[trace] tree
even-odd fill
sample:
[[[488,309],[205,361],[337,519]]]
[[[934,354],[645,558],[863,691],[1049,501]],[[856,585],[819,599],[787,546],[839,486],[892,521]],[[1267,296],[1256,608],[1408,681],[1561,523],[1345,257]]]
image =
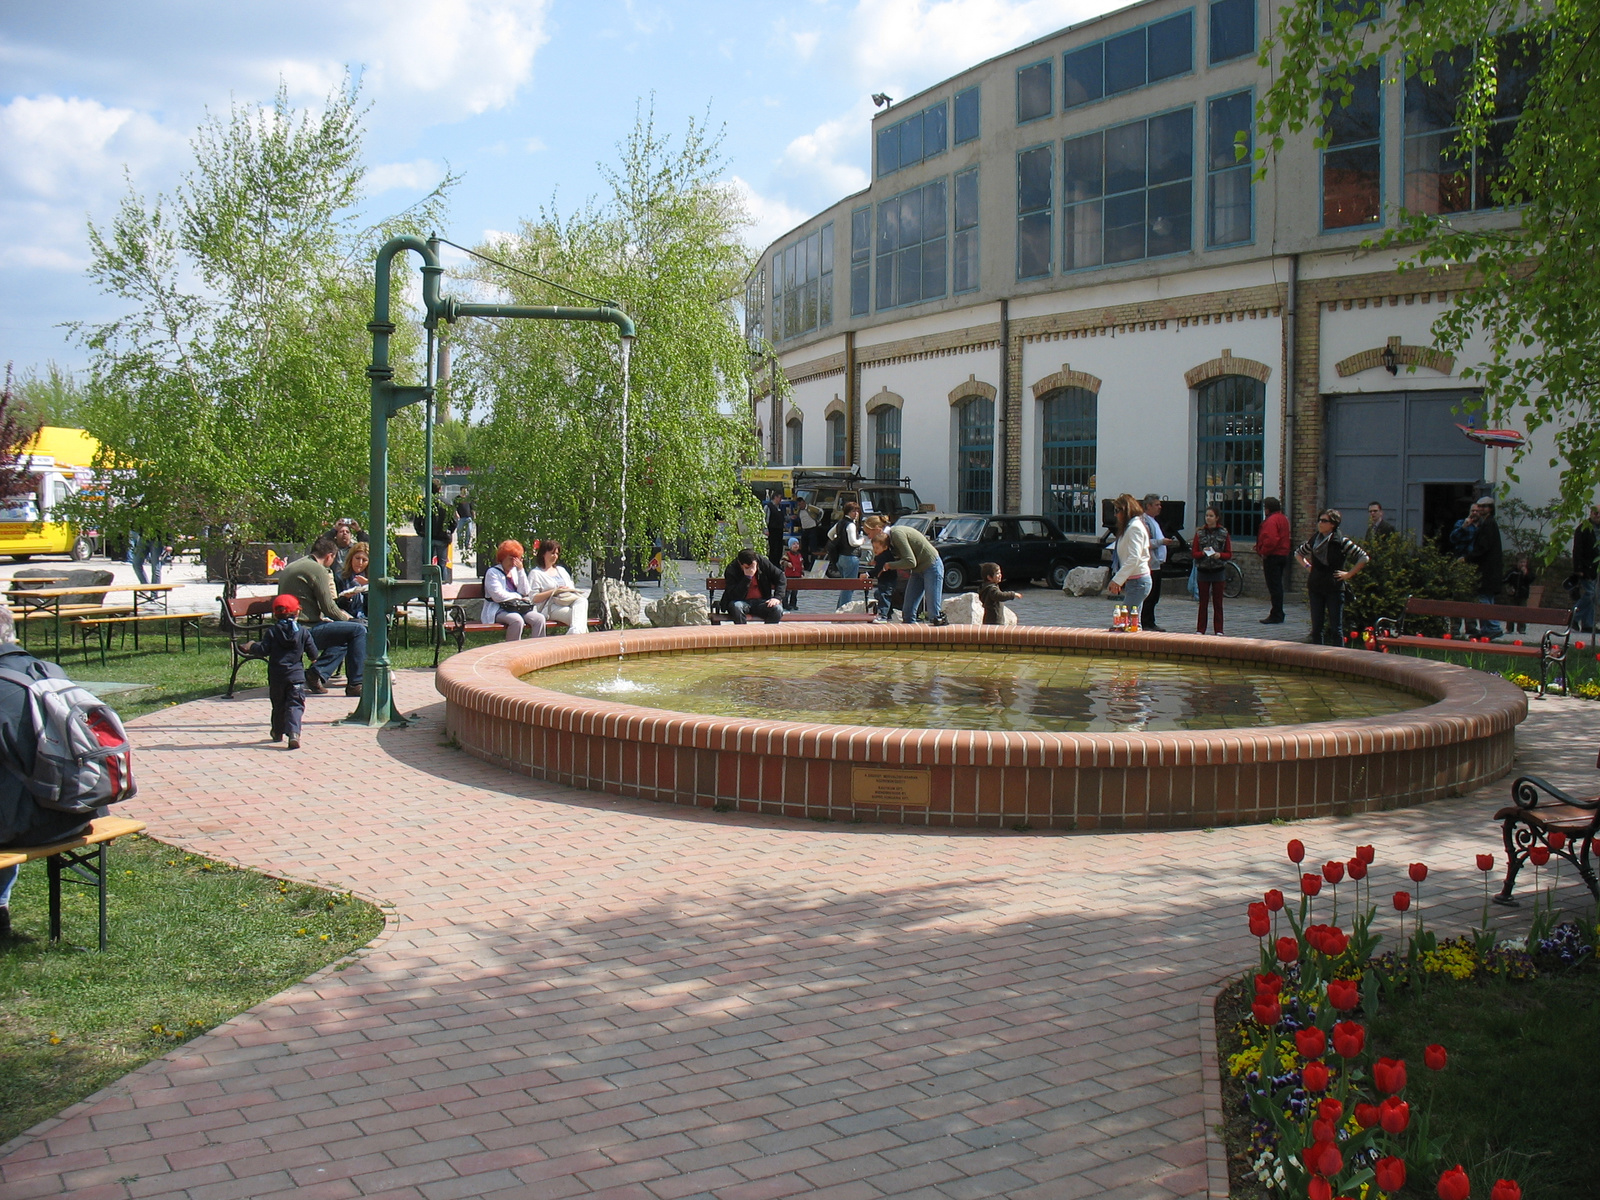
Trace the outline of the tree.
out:
[[[1487,363],[1465,374],[1480,381],[1490,424],[1504,424],[1519,416],[1530,432],[1549,426],[1556,453],[1549,465],[1561,468],[1561,495],[1546,555],[1556,555],[1600,485],[1600,276],[1593,267],[1600,227],[1600,9],[1590,0],[1433,0],[1379,4],[1374,0],[1293,0],[1280,11],[1277,29],[1261,48],[1263,66],[1278,52],[1274,81],[1257,108],[1264,142],[1281,149],[1285,134],[1320,126],[1335,105],[1349,100],[1348,72],[1381,64],[1394,78],[1413,77],[1442,95],[1457,92],[1455,160],[1478,166],[1493,206],[1510,209],[1511,220],[1403,211],[1376,244],[1407,249],[1401,268],[1470,267],[1472,284],[1437,321],[1432,332],[1441,349],[1457,353],[1481,330],[1492,348]],[[1508,145],[1503,136],[1518,103],[1523,106]]]
[[[449,177],[417,205],[367,229],[356,219],[362,198],[361,117],[355,88],[346,83],[316,111],[295,112],[281,86],[271,105],[232,107],[226,117],[209,116],[193,138],[194,165],[171,198],[159,196],[149,205],[130,189],[108,231],[90,225],[91,277],[131,307],[117,320],[76,330],[94,356],[82,423],[100,442],[105,499],[83,498],[80,518],[116,533],[227,529],[229,542],[308,539],[335,517],[365,509],[370,403],[366,378],[373,254],[395,232],[421,232],[440,218]],[[397,452],[420,464],[420,414],[413,411],[391,423]],[[401,371],[419,338],[415,325],[401,322],[394,350]],[[397,281],[394,303],[403,314]]]
[[[8,363],[6,369],[4,387],[0,394],[0,498],[31,491],[33,484],[25,449],[38,435],[41,424],[19,402],[14,389],[12,366]]]
[[[51,360],[42,373],[31,368],[13,381],[12,392],[19,407],[42,425],[72,428],[77,427],[81,419],[86,390],[72,373]]]
[[[451,383],[458,403],[484,417],[470,444],[479,479],[473,493],[483,549],[507,537],[547,536],[562,539],[572,559],[615,554],[624,522],[630,560],[644,562],[653,536],[687,536],[693,554],[702,559],[726,554],[733,536],[721,522],[754,513],[754,497],[739,481],[738,468],[759,454],[744,408],[749,358],[734,308],[751,260],[739,237],[748,220],[733,189],[716,181],[721,167],[716,139],[692,121],[676,147],[641,114],[615,168],[604,171],[611,192],[602,207],[592,202],[569,218],[548,207],[521,225],[515,238],[479,250],[506,265],[484,264],[476,278],[522,304],[589,304],[597,297],[615,301],[639,326],[629,379],[624,375],[612,327],[546,321],[471,322],[454,333],[461,348]],[[589,297],[575,300],[561,286]]]

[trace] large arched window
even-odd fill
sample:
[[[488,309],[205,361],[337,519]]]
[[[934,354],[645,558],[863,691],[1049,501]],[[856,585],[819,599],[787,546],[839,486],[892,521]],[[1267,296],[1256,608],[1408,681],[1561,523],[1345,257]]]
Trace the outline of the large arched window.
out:
[[[957,433],[957,511],[969,513],[990,513],[993,503],[994,400],[981,396],[970,396],[958,408]]]
[[[798,418],[791,418],[787,423],[789,458],[790,465],[800,465],[803,461],[803,421]]]
[[[826,418],[829,446],[829,464],[835,466],[844,466],[846,445],[844,416],[840,413],[833,413]]]
[[[1095,498],[1097,462],[1097,393],[1081,387],[1065,387],[1047,393],[1041,400],[1042,442],[1042,495],[1045,514],[1055,520],[1064,532],[1094,534],[1098,525]]]
[[[901,478],[901,408],[891,405],[885,405],[873,412],[874,434],[874,474],[876,478],[897,480]]]
[[[1226,375],[1206,381],[1197,388],[1198,404],[1197,508],[1195,525],[1202,523],[1206,506],[1218,507],[1223,524],[1236,537],[1255,537],[1262,517],[1264,463],[1265,383],[1243,375]]]

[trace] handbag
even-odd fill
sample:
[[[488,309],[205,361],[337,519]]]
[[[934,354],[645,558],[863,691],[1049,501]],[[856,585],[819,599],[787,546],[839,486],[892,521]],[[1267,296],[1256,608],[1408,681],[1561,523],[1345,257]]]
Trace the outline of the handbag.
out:
[[[516,597],[498,604],[499,610],[519,615],[524,615],[536,609],[537,605],[531,600],[521,597]]]

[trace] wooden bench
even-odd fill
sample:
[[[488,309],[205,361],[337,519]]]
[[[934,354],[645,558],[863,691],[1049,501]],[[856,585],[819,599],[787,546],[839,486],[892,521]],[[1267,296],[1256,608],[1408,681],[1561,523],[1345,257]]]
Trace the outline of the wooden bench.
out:
[[[786,589],[794,591],[814,591],[834,593],[860,590],[864,602],[869,600],[877,581],[865,575],[853,580],[803,577],[786,579]],[[786,610],[780,619],[787,621],[870,622],[875,618],[871,612],[853,613],[802,613]],[[711,575],[706,581],[711,624],[718,625],[727,612],[719,606],[716,593],[725,590],[725,578]]]
[[[464,606],[467,601],[484,599],[484,588],[481,582],[443,584],[442,593],[446,607],[442,638],[435,642],[434,667],[438,665],[439,648],[444,636],[456,642],[457,652],[463,651],[466,635],[481,633],[498,633],[503,636],[505,627],[497,623],[467,620]],[[591,629],[601,627],[603,621],[599,615],[591,615],[586,622]],[[547,625],[564,629],[569,628],[565,623],[552,621]]]
[[[98,900],[98,947],[103,952],[107,947],[106,849],[115,838],[143,831],[146,823],[126,818],[105,817],[93,820],[88,829],[76,837],[48,845],[0,850],[0,868],[14,866],[42,858],[46,860],[49,912],[49,936],[53,943],[61,940],[61,884],[69,871],[68,882],[80,882],[96,891]]]
[[[1498,811],[1492,819],[1501,823],[1508,868],[1502,890],[1493,898],[1497,904],[1515,906],[1512,892],[1517,875],[1537,846],[1570,862],[1599,902],[1600,888],[1592,860],[1595,839],[1600,830],[1600,794],[1586,799],[1573,797],[1537,776],[1520,776],[1511,787],[1513,804]],[[1553,833],[1559,833],[1559,847],[1550,840]],[[1600,769],[1600,755],[1595,765]]]
[[[197,612],[181,612],[136,615],[89,616],[74,618],[70,624],[84,632],[83,647],[87,662],[89,646],[87,631],[92,628],[97,634],[102,665],[106,666],[106,651],[112,635],[120,629],[124,643],[130,626],[135,632],[135,643],[137,649],[137,630],[142,626],[160,622],[165,642],[164,649],[170,651],[171,623],[176,622],[180,636],[180,652],[186,652],[188,627],[193,626],[199,651],[201,614]]]
[[[1567,691],[1567,657],[1570,649],[1572,609],[1482,604],[1467,602],[1435,600],[1411,596],[1400,619],[1382,618],[1376,623],[1377,638],[1372,644],[1374,649],[1406,647],[1461,653],[1537,659],[1539,667],[1538,695],[1545,695],[1550,667],[1557,667],[1563,692]],[[1406,634],[1406,621],[1414,617],[1479,622],[1483,621],[1550,626],[1536,646]]]
[[[225,698],[232,698],[240,669],[247,662],[267,662],[266,656],[246,653],[243,647],[258,639],[272,618],[272,606],[275,596],[220,598],[220,627],[229,639],[231,659],[230,676],[225,694]]]

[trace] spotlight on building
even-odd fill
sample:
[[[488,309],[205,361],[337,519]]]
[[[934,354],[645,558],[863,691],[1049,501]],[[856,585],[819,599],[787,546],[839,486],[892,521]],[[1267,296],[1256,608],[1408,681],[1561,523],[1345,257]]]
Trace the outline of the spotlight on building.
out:
[[[871,98],[876,108],[882,108],[892,106],[893,102],[892,98],[886,94],[881,92],[873,94]]]

